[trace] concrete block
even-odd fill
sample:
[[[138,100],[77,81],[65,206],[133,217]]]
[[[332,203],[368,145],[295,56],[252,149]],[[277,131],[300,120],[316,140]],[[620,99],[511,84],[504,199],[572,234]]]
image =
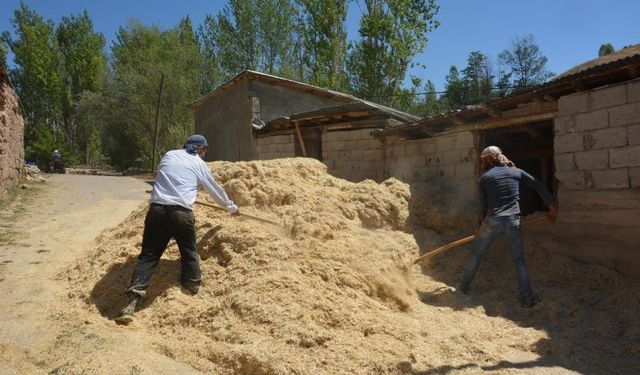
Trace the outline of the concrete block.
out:
[[[617,85],[608,87],[592,91],[591,94],[591,101],[592,109],[604,108],[626,104],[627,102],[627,84],[619,84]]]
[[[419,154],[419,145],[416,143],[407,143],[406,147],[405,148],[407,157],[408,156],[410,156]]]
[[[364,158],[364,152],[366,151],[357,149],[351,151],[351,160],[358,161],[366,160]]]
[[[584,144],[586,150],[592,149],[613,148],[627,145],[627,127],[617,127],[615,128],[610,128],[593,131],[586,134],[585,133]]]
[[[580,171],[575,171],[563,172],[557,171],[554,176],[564,185],[566,189],[571,190],[582,190],[586,188],[585,181],[585,176],[584,172]]]
[[[575,162],[573,153],[566,153],[562,154],[555,154],[554,159],[555,161],[556,171],[561,172],[571,171],[577,169]]]
[[[436,142],[431,139],[428,139],[421,142],[421,152],[424,154],[431,154],[436,152]]]
[[[345,150],[345,142],[343,141],[335,141],[333,142],[332,143],[332,147],[330,147],[331,149],[339,151]]]
[[[436,150],[439,151],[447,151],[453,149],[455,146],[455,137],[453,136],[445,136],[443,137],[435,137],[434,139],[436,143]]]
[[[608,167],[608,150],[596,150],[594,151],[579,152],[574,154],[575,162],[579,170],[587,170],[604,169]]]
[[[640,166],[640,146],[629,146],[609,150],[609,162],[610,167],[614,168],[631,167]]]
[[[630,183],[630,187],[633,188],[640,188],[640,167],[636,167],[632,168],[629,168],[628,171]]]
[[[459,150],[453,150],[451,151],[445,151],[441,153],[441,164],[445,164],[452,165],[459,164],[461,159]]]
[[[475,148],[474,138],[472,132],[464,132],[456,135],[455,143],[456,149],[471,148]]]
[[[627,168],[619,168],[617,169],[610,169],[595,171],[591,172],[594,186],[597,189],[614,189],[629,188],[629,179],[628,172]]]
[[[637,125],[631,125],[627,127],[628,137],[628,144],[631,145],[636,145],[640,144],[640,124],[635,124]]]
[[[474,177],[476,173],[476,167],[475,163],[463,163],[465,164],[461,164],[455,165],[455,169],[454,172],[456,177],[465,178],[467,178]]]
[[[640,79],[637,79],[627,84],[627,98],[629,103],[636,102],[640,101]]]
[[[416,154],[414,155],[407,156],[412,160],[411,162],[414,167],[422,167],[426,166],[424,155]]]
[[[448,178],[455,177],[455,167],[452,165],[442,165],[438,168],[437,172],[438,171],[437,173],[439,177]]]
[[[609,127],[622,126],[637,123],[640,121],[640,102],[634,102],[622,106],[614,107],[608,109],[609,113]]]
[[[330,140],[333,141],[345,141],[349,139],[348,132],[342,131],[335,131],[331,132],[327,132],[328,135],[330,135]],[[293,134],[297,137],[297,135]]]
[[[575,116],[565,116],[561,117],[554,118],[554,131],[556,135],[560,135],[569,133],[573,133],[576,131],[575,126],[576,123]]]
[[[563,153],[580,151],[584,151],[583,142],[584,137],[582,133],[574,133],[572,134],[568,134],[556,136],[554,142],[554,147],[555,153]]]
[[[605,128],[609,126],[609,120],[608,116],[609,114],[607,109],[601,109],[601,110],[580,114],[576,116],[575,121],[575,131],[582,131]]]
[[[589,109],[588,104],[588,93],[580,93],[572,95],[560,97],[558,101],[558,113],[560,116],[569,115],[585,112]]]
[[[392,158],[395,156],[395,149],[396,148],[387,146],[387,147],[384,148],[384,153],[387,159]]]

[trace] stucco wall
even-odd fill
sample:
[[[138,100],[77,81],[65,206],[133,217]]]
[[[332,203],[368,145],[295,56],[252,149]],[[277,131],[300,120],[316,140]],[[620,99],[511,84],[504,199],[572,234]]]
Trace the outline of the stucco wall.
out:
[[[6,191],[19,181],[21,168],[24,158],[24,146],[23,142],[24,128],[24,123],[17,95],[11,86],[5,71],[0,68],[0,198],[5,195]]]
[[[344,102],[310,93],[257,80],[240,80],[212,97],[206,98],[195,110],[195,131],[207,137],[210,147],[206,157],[207,161],[216,160],[227,160],[231,161],[261,159],[264,152],[264,145],[271,142],[265,138],[256,139],[253,135],[253,129],[250,121],[255,118],[267,122],[276,118],[342,103]],[[295,156],[293,152],[286,156]],[[273,158],[272,154],[267,158]],[[260,144],[261,150],[257,149]]]
[[[327,165],[329,174],[352,181],[361,181],[365,179],[372,179],[377,181],[381,181],[383,177],[383,155],[382,142],[376,138],[370,135],[372,129],[360,129],[362,130],[340,131],[327,132],[323,134],[323,162]]]
[[[237,161],[242,160],[252,160],[255,156],[255,151],[251,125],[252,105],[248,92],[248,85],[246,81],[241,81],[231,87],[223,93],[206,99],[195,109],[195,132],[205,136],[209,144],[209,150],[206,156],[206,161],[217,160]]]
[[[554,241],[548,245],[563,253],[588,261],[602,263],[629,274],[640,272],[640,221],[637,216],[640,211],[640,79],[626,83],[613,85],[560,98],[558,102],[558,115],[555,121],[555,153],[556,177],[559,181],[558,194],[561,210],[554,232]]]

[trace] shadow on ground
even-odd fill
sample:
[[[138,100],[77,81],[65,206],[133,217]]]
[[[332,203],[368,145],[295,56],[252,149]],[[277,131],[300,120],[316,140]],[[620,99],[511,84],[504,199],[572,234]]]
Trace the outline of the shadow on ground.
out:
[[[426,369],[411,368],[407,373],[420,374],[446,374],[473,367],[485,371],[514,371],[536,368],[561,368],[586,374],[606,375],[611,374],[640,374],[640,319],[636,316],[640,310],[640,281],[620,274],[606,267],[581,263],[564,256],[547,252],[533,238],[529,238],[524,227],[525,255],[535,292],[542,300],[541,304],[530,309],[519,307],[516,273],[506,243],[501,238],[495,241],[481,265],[468,295],[463,295],[454,289],[461,279],[463,271],[470,254],[472,243],[435,256],[421,265],[423,274],[448,286],[435,290],[417,289],[422,303],[459,310],[482,307],[488,317],[504,317],[523,327],[529,327],[546,332],[548,337],[535,343],[532,352],[540,358],[516,363],[503,360],[493,364],[467,364]],[[445,226],[437,228],[446,240],[437,244],[422,230],[414,230],[414,236],[423,253],[472,233],[467,227],[464,231]],[[410,221],[415,225],[424,225],[424,202],[410,202]],[[550,229],[550,223],[536,224]],[[459,221],[460,216],[454,216],[453,221]],[[474,221],[470,215],[467,220]]]

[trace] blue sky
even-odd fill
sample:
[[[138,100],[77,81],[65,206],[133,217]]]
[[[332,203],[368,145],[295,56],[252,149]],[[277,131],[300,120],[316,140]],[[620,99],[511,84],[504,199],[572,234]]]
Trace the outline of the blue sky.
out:
[[[444,80],[452,64],[461,69],[466,65],[466,59],[470,51],[481,51],[495,61],[499,52],[508,47],[515,37],[532,34],[543,53],[549,58],[548,67],[552,72],[559,74],[578,64],[596,58],[599,45],[608,42],[618,49],[626,45],[640,43],[640,0],[614,0],[607,2],[600,0],[541,0],[533,1],[511,0],[439,0],[440,10],[436,18],[441,26],[430,34],[428,46],[424,52],[415,58],[415,62],[426,65],[426,69],[415,69],[410,72],[425,80],[431,79],[439,90],[443,90]],[[195,26],[199,25],[206,14],[217,14],[226,1],[220,0],[108,0],[26,0],[25,3],[43,17],[58,23],[63,16],[76,15],[86,9],[93,20],[95,29],[105,35],[109,45],[120,25],[125,25],[129,18],[137,18],[145,24],[153,24],[163,27],[174,27],[183,15],[189,15]],[[13,30],[9,21],[21,0],[0,0],[0,31]],[[350,5],[348,20],[349,38],[356,38],[361,7],[355,2]]]

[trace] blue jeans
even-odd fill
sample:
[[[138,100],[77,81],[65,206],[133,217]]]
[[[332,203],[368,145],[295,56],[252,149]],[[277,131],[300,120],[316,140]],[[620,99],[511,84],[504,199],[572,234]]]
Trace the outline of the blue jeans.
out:
[[[477,235],[473,246],[472,255],[466,266],[460,288],[466,292],[469,288],[473,280],[482,259],[492,243],[498,235],[503,234],[507,241],[516,270],[519,288],[519,294],[522,299],[531,298],[533,294],[527,269],[523,253],[523,242],[519,216],[504,216],[500,217],[485,217],[483,222]]]

